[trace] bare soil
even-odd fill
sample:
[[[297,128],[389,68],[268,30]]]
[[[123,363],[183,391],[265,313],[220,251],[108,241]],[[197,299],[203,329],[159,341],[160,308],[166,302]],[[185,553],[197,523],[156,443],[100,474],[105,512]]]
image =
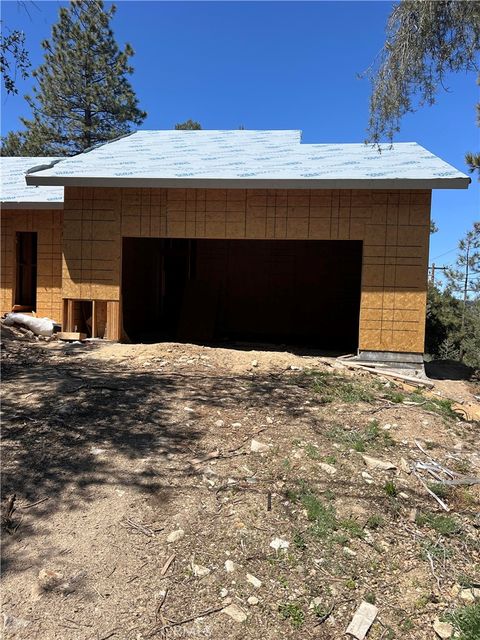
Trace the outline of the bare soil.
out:
[[[3,328],[3,499],[16,495],[16,508],[3,533],[3,637],[74,640],[142,640],[148,638],[274,639],[285,638],[344,639],[347,626],[361,600],[375,602],[379,612],[367,638],[433,639],[432,620],[478,594],[464,589],[480,582],[479,484],[449,489],[443,497],[451,510],[446,514],[407,467],[425,457],[416,442],[436,461],[471,476],[480,476],[479,424],[464,422],[442,406],[417,400],[385,379],[328,362],[311,354],[214,348],[181,344],[123,345],[93,342],[84,345],[26,340],[17,330]],[[479,387],[467,382],[441,380],[434,392],[440,397],[474,403]],[[393,463],[393,471],[366,470],[363,454]],[[235,603],[247,617],[242,623],[234,620],[220,609]],[[266,452],[251,452],[252,438],[267,446]],[[277,550],[270,545],[276,537],[287,542],[289,548]],[[185,534],[175,542],[167,542],[168,535],[181,529]],[[262,583],[255,587],[246,579],[249,573]],[[232,573],[225,570],[227,559],[235,563]]]

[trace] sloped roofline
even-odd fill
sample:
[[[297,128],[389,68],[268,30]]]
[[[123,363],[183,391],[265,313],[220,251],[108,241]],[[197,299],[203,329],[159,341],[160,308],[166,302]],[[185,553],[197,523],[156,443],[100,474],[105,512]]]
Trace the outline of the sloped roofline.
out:
[[[60,161],[65,163],[63,170],[51,171],[59,161],[31,168],[26,175],[26,185],[45,186],[65,186],[143,188],[302,189],[467,189],[471,179],[415,143],[397,143],[399,156],[405,155],[409,146],[414,148],[407,162],[394,162],[389,166],[387,158],[386,171],[366,169],[372,157],[357,158],[361,143],[339,144],[301,144],[301,130],[229,130],[171,131],[140,130],[91,148],[80,154]],[[165,148],[148,147],[148,135],[171,134],[185,137],[185,147],[167,140]],[[238,148],[228,152],[222,136],[228,138],[228,145],[233,138]],[[268,144],[262,147],[269,134],[273,136],[277,149]],[[126,161],[117,164],[127,166],[111,170],[115,165],[115,154]],[[306,168],[301,171],[285,169],[286,165],[300,165]],[[199,149],[205,155],[206,167],[198,162]],[[365,160],[365,169],[349,171],[349,165],[362,165]],[[311,161],[322,164],[319,170],[310,170]],[[430,161],[434,162],[430,175],[423,165]],[[135,138],[136,133],[139,139],[123,145],[124,138]],[[243,144],[237,141],[245,133],[245,155]],[[414,169],[404,171],[402,165],[412,164]],[[230,169],[235,164],[243,165],[242,170]],[[337,156],[331,166],[329,153]],[[176,165],[191,165],[186,169],[177,169]],[[120,143],[119,148],[108,150],[114,143]],[[415,164],[419,165],[418,177],[415,176]],[[285,162],[290,153],[294,162]],[[384,147],[390,153],[392,146],[388,145]],[[218,138],[213,141],[208,139],[218,134]],[[202,150],[203,137],[207,146]],[[138,165],[134,155],[138,150]],[[278,166],[274,166],[277,156],[279,160]],[[241,158],[234,156],[237,151]],[[231,162],[239,159],[244,162]]]

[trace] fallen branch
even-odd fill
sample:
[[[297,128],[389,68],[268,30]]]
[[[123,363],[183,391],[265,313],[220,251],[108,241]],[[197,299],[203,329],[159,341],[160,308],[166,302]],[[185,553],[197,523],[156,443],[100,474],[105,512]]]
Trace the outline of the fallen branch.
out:
[[[169,568],[175,559],[176,555],[174,552],[167,560],[163,566],[160,572],[160,575],[163,576],[166,574]]]
[[[426,554],[430,564],[431,570],[433,576],[436,580],[438,589],[441,590],[440,580],[438,576],[435,571],[434,566],[433,559],[428,550]]]
[[[167,630],[175,627],[180,626],[204,617],[218,612],[225,608],[224,605],[211,608],[192,616],[178,621],[168,621],[168,623],[161,626],[157,626],[151,631],[147,637],[152,637],[160,633],[163,638]]]
[[[125,528],[129,527],[138,531],[149,537],[155,537],[155,533],[152,529],[148,528],[141,524],[136,522],[129,518],[126,518],[124,522],[120,522],[121,526]]]
[[[26,505],[19,505],[19,507],[17,508],[24,510],[24,509],[28,509],[32,507],[36,506],[50,499],[50,497],[45,497],[33,503]]]
[[[424,487],[429,494],[436,500],[445,511],[449,512],[450,508],[429,488],[427,484],[416,471],[414,469],[413,473],[418,479]]]

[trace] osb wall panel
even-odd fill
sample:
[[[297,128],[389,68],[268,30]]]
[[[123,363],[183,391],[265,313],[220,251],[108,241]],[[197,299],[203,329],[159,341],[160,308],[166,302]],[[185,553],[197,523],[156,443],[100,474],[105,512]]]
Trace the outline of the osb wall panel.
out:
[[[62,314],[62,234],[63,212],[56,210],[12,210],[2,210],[1,217],[1,287],[0,296],[2,313],[10,311],[14,302],[16,271],[16,232],[37,232],[37,304],[36,313],[40,316],[47,316],[60,322]]]
[[[431,191],[301,190],[133,189],[71,188],[65,188],[64,258],[63,267],[63,297],[120,300],[122,236],[184,238],[363,240],[363,258],[359,348],[366,350],[382,350],[419,353],[423,351]]]

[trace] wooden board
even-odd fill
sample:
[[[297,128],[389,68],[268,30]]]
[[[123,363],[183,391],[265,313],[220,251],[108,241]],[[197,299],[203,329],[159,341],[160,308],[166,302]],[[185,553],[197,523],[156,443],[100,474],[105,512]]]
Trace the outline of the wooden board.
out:
[[[81,341],[86,339],[86,335],[85,333],[77,332],[59,332],[56,334],[58,339],[66,341]]]

